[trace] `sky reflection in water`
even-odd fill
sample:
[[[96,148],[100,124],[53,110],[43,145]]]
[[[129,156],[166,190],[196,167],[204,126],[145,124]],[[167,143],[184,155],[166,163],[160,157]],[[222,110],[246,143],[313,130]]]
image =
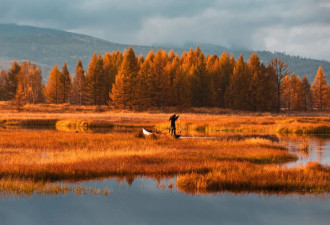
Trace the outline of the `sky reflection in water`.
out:
[[[155,180],[146,178],[136,178],[130,187],[126,181],[119,182],[115,179],[107,179],[103,181],[92,181],[80,183],[81,185],[103,189],[107,188],[112,191],[108,196],[91,194],[79,196],[72,193],[56,196],[43,196],[35,195],[31,197],[7,198],[0,200],[0,221],[1,225],[18,224],[30,225],[43,224],[81,225],[88,224],[203,224],[288,224],[292,225],[297,224],[327,224],[330,219],[330,199],[312,196],[286,195],[235,194],[229,193],[224,193],[204,195],[191,195],[180,192],[174,188],[168,188],[169,180],[162,180],[160,186]]]

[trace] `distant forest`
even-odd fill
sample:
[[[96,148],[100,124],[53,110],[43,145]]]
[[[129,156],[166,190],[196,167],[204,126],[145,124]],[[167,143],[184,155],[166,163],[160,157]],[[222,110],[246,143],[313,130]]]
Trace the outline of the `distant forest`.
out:
[[[31,62],[25,61],[20,64],[15,60],[9,70],[0,70],[0,101],[11,101],[19,108],[26,104],[44,103],[44,102],[56,104],[67,103],[78,105],[109,105],[114,108],[140,111],[168,107],[175,107],[179,110],[195,107],[215,107],[239,110],[253,111],[308,110],[325,110],[330,108],[330,88],[327,84],[326,76],[320,66],[315,76],[314,82],[310,84],[306,76],[302,78],[288,71],[288,64],[277,58],[272,59],[268,66],[264,65],[257,54],[253,53],[246,63],[242,54],[237,60],[224,51],[221,55],[205,55],[198,46],[195,50],[191,49],[179,56],[173,51],[168,52],[160,49],[156,52],[151,51],[145,56],[136,56],[132,47],[123,53],[119,51],[105,53],[103,57],[100,53],[94,53],[89,63],[87,71],[83,68],[82,60],[78,60],[73,80],[65,62],[61,70],[56,64],[50,71],[46,86],[42,82],[41,69]]]

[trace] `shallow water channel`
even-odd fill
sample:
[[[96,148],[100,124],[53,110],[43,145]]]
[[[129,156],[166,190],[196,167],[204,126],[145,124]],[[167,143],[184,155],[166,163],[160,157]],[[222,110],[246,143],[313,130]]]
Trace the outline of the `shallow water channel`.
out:
[[[254,224],[281,224],[300,225],[309,224],[320,225],[329,224],[330,218],[330,200],[329,195],[270,194],[238,193],[225,192],[213,194],[194,195],[181,192],[176,188],[176,177],[158,180],[144,177],[138,177],[133,179],[113,178],[75,183],[65,183],[68,185],[103,190],[97,194],[91,192],[86,194],[80,195],[73,193],[55,195],[35,194],[31,196],[14,196],[8,195],[0,197],[0,225],[16,225],[58,224],[65,225],[104,224],[148,224],[152,225],[171,224]],[[300,158],[295,162],[286,163],[280,166],[289,167],[303,165],[310,161],[316,161],[330,166],[330,137],[279,137],[279,142],[288,147],[289,151],[294,152]],[[310,153],[302,153],[299,149],[300,144],[308,142]],[[104,189],[109,190],[104,194]],[[221,137],[215,135],[216,139]]]

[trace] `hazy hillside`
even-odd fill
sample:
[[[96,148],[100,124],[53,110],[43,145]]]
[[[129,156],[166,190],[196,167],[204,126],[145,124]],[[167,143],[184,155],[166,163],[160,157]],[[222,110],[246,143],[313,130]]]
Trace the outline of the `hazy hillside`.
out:
[[[44,78],[46,79],[50,70],[55,64],[59,64],[60,68],[67,61],[69,69],[73,73],[75,68],[78,57],[82,58],[85,70],[87,68],[90,58],[94,52],[100,52],[103,54],[108,51],[114,51],[118,50],[122,51],[128,48],[128,45],[109,42],[89,36],[51,29],[40,28],[25,26],[20,26],[13,24],[0,24],[0,69],[9,67],[13,59],[34,61],[42,68]],[[295,72],[299,75],[307,74],[310,80],[313,79],[319,65],[321,65],[327,75],[328,81],[330,76],[330,62],[294,57],[280,53],[273,53],[264,51],[262,52],[257,52],[263,62],[268,63],[271,58],[278,57],[289,63],[291,71]],[[205,44],[200,44],[201,47],[205,54],[220,54],[224,51],[228,51],[237,58],[242,52],[247,61],[252,51],[229,50],[220,46]],[[157,50],[159,47],[141,46],[133,46],[137,55],[141,54],[146,55],[152,49]],[[191,47],[195,48],[195,44],[188,44],[180,48],[174,48],[175,52],[180,55]],[[172,48],[168,47],[164,49],[168,51]]]

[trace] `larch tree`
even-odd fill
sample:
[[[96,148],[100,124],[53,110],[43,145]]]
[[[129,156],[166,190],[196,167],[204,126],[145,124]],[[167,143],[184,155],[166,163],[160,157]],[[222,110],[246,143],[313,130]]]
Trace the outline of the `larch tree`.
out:
[[[135,90],[136,80],[139,72],[138,61],[135,55],[133,48],[129,46],[129,48],[124,54],[123,61],[120,69],[116,77],[115,83],[112,88],[112,92],[110,94],[111,103],[118,108],[127,109],[125,108],[133,109],[134,105],[135,94]]]
[[[232,76],[233,72],[236,62],[233,55],[230,58],[228,53],[224,52],[219,59],[219,67],[220,73],[219,78],[219,82],[215,87],[217,92],[219,96],[218,102],[220,107],[226,107],[225,102],[226,104],[225,98],[225,94],[227,91],[228,86],[229,88],[230,77]]]
[[[44,101],[43,88],[41,72],[40,68],[30,62],[26,61],[25,61],[20,65],[20,70],[17,76],[17,85],[20,84],[25,96],[24,98],[26,102],[27,103],[31,103],[35,104],[36,103],[42,102]]]
[[[289,73],[288,68],[288,63],[283,62],[282,60],[278,58],[275,58],[271,60],[270,64],[273,68],[275,73],[274,72],[276,82],[277,84],[277,113],[281,112],[280,111],[281,104],[280,100],[281,96],[281,83],[283,78]]]
[[[298,111],[298,110],[302,110],[303,105],[302,102],[302,84],[300,78],[293,73],[291,77],[290,84],[290,96],[292,104],[291,105],[291,110]]]
[[[42,82],[42,76],[41,69],[39,68],[34,64],[29,64],[29,68],[27,76],[28,84],[28,86],[27,91],[28,89],[27,98],[27,102],[30,103],[36,104],[37,103],[44,102],[45,99],[43,91],[44,90],[44,86]]]
[[[62,88],[61,86],[62,84],[60,80],[61,72],[56,64],[50,72],[49,77],[47,81],[46,90],[46,94],[47,100],[49,103],[53,103],[57,104],[61,103],[62,98],[63,99],[61,90]]]
[[[302,80],[302,104],[303,110],[307,111],[308,109],[312,108],[312,101],[313,101],[312,97],[311,86],[307,78],[307,74],[306,76],[305,74]]]
[[[159,49],[150,63],[150,82],[151,82],[149,87],[150,89],[152,101],[152,105],[153,105],[161,109],[165,106],[168,101],[168,95],[167,95],[170,89],[170,80],[168,71],[166,68],[168,60],[168,57],[166,52]]]
[[[62,71],[60,75],[60,79],[61,85],[60,84],[62,94],[61,95],[62,97],[61,102],[63,103],[68,103],[71,95],[72,89],[72,84],[71,75],[68,70],[67,65],[65,62],[63,65]]]
[[[8,81],[8,75],[6,71],[2,70],[0,72],[0,101],[7,101],[8,99],[8,93],[7,89]]]
[[[270,111],[273,106],[275,87],[276,88],[274,80],[271,71],[262,64],[257,54],[253,53],[249,59],[248,65],[249,77],[249,109],[255,111]]]
[[[255,111],[259,108],[263,101],[262,97],[264,93],[263,84],[263,79],[264,71],[261,71],[261,65],[260,60],[257,54],[253,53],[250,57],[248,62],[247,65],[249,72],[249,76],[250,80],[249,85],[249,99],[248,97],[249,103],[249,107],[250,109]]]
[[[123,56],[121,52],[117,50],[118,51],[114,52],[108,53],[110,52],[105,53],[104,57],[103,58],[103,67],[105,75],[105,102],[108,102],[109,100],[109,93],[111,92],[113,84],[114,84],[116,76],[117,75],[120,68],[121,64],[123,60]]]
[[[198,107],[207,106],[211,106],[214,104],[215,100],[215,94],[214,90],[213,81],[210,76],[207,72],[206,67],[205,57],[203,53],[201,52],[197,52],[198,57],[195,62],[195,65],[193,66],[191,78],[192,97],[192,101],[193,105]]]
[[[221,99],[220,101],[222,91],[220,85],[221,87],[221,81],[220,83],[221,77],[219,59],[220,58],[216,55],[212,55],[214,56],[207,56],[206,61],[206,67],[207,73],[210,79],[212,79],[212,84],[213,88],[212,93],[213,91],[213,99],[212,106],[215,106],[220,107],[220,105]]]
[[[151,103],[150,82],[149,78],[150,74],[151,61],[147,58],[147,59],[143,61],[143,64],[139,59],[139,69],[140,67],[139,72],[136,79],[136,84],[134,89],[135,93],[135,99],[133,103],[134,109],[138,111],[141,111],[146,110],[152,106]]]
[[[330,109],[330,85],[328,85],[328,92],[327,97],[328,95],[327,102],[327,109]]]
[[[328,88],[327,84],[326,75],[323,71],[322,67],[320,65],[319,68],[315,77],[314,81],[312,85],[312,92],[313,94],[315,107],[319,110],[323,110],[326,109],[327,98],[328,92]]]
[[[101,105],[106,104],[105,99],[106,86],[106,82],[105,75],[103,67],[103,61],[102,57],[100,53],[98,54],[94,53],[90,61],[88,68],[86,77],[87,83],[87,96],[90,104],[97,105]]]
[[[175,100],[177,97],[174,90],[175,84],[175,80],[178,75],[181,71],[180,59],[179,58],[177,55],[172,55],[174,54],[172,50],[169,55],[169,60],[166,67],[167,72],[169,76],[169,88],[168,95],[167,93],[168,99],[167,104],[170,106],[175,106]]]
[[[230,81],[229,86],[226,91],[225,96],[227,102],[227,106],[228,106],[233,109],[241,110],[245,110],[249,109],[249,105],[248,98],[249,90],[248,71],[246,63],[244,62],[243,55],[241,55],[238,59],[236,63],[234,68],[233,73],[230,78]]]
[[[16,60],[15,60],[12,65],[8,72],[7,82],[7,94],[8,100],[14,99],[16,94],[18,79],[18,75],[20,71],[20,66]]]
[[[14,102],[17,110],[20,110],[26,103],[26,98],[24,89],[22,83],[18,83],[16,92]]]
[[[290,78],[289,74],[286,74],[284,78],[282,79],[280,89],[281,89],[280,93],[281,93],[280,97],[281,99],[280,104],[281,102],[281,106],[280,107],[286,110],[290,110],[291,108],[291,88],[290,90],[291,82],[291,76]]]
[[[84,105],[87,104],[86,95],[86,86],[87,86],[85,74],[83,67],[83,65],[81,60],[80,57],[77,63],[75,71],[75,75],[73,79],[72,88],[73,92],[72,90],[71,102],[74,104],[80,105]]]

